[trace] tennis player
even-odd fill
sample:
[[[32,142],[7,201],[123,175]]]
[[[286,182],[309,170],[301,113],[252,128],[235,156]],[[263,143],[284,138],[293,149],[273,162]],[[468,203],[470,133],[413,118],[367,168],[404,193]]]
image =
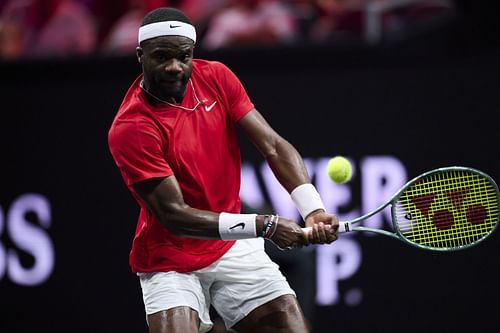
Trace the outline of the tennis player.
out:
[[[150,332],[208,332],[213,324],[209,316],[210,304],[216,309],[227,327],[240,332],[307,332],[308,328],[294,293],[277,266],[264,252],[264,238],[272,241],[282,250],[314,243],[330,243],[337,239],[338,220],[335,215],[326,213],[321,198],[310,180],[302,159],[294,147],[275,132],[255,108],[237,77],[223,63],[193,59],[196,31],[189,19],[181,12],[172,8],[160,8],[146,14],[138,34],[137,57],[143,72],[132,84],[125,96],[109,132],[109,147],[124,180],[141,207],[130,256],[131,270],[139,275]],[[239,197],[241,160],[236,131],[237,124],[264,156],[280,183],[290,194],[306,224],[313,229],[307,236],[295,221],[275,215],[241,214]]]

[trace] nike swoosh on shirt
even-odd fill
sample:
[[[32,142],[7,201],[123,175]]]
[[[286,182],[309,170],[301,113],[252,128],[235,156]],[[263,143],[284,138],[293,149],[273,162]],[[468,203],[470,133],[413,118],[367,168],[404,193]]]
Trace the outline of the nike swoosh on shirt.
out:
[[[207,106],[205,104],[205,111],[207,112],[211,111],[211,110],[215,105],[217,102],[218,101],[214,101],[211,105]]]
[[[228,228],[231,230],[234,229],[238,227],[241,227],[242,231],[245,227],[245,223],[244,222],[240,222],[240,223],[234,225]]]
[[[171,27],[172,29],[174,28],[178,28],[181,26],[177,25],[170,25],[170,29]]]

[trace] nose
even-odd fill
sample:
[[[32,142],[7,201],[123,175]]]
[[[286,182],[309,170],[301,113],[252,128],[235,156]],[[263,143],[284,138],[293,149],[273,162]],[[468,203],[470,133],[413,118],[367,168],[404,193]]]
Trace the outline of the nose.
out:
[[[181,62],[177,59],[173,58],[165,67],[165,71],[171,73],[178,73],[182,72]]]

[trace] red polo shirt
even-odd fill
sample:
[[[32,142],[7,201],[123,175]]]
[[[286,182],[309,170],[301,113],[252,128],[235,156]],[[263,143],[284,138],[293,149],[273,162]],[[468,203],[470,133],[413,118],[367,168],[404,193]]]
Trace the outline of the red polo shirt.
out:
[[[175,176],[180,186],[185,201],[190,207],[217,212],[230,212],[237,213],[241,210],[239,197],[241,160],[235,124],[254,107],[239,80],[227,67],[220,63],[193,59],[193,70],[181,106],[189,109],[194,107],[198,100],[202,102],[193,112],[165,104],[151,105],[140,87],[142,76],[138,77],[129,89],[110,128],[108,140],[111,152],[124,180],[140,206],[140,212],[130,255],[130,265],[134,272],[170,271],[187,272],[206,267],[222,256],[233,245],[235,241],[205,240],[175,236],[162,226],[133,191],[132,185],[151,178]]]

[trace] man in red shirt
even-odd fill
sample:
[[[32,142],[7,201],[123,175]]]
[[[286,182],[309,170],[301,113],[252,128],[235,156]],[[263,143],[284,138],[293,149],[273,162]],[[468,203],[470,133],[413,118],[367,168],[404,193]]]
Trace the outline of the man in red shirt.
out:
[[[195,28],[183,13],[173,8],[159,8],[146,15],[139,31],[138,59],[144,73],[136,79],[126,94],[109,132],[110,150],[125,181],[141,208],[130,256],[131,269],[139,274],[150,332],[207,332],[212,326],[208,309],[212,304],[228,327],[240,332],[280,329],[287,332],[307,332],[307,327],[294,293],[277,267],[264,252],[263,239],[269,239],[283,250],[314,243],[332,243],[337,237],[338,220],[335,215],[326,213],[320,197],[310,180],[301,157],[291,144],[277,134],[254,107],[237,77],[222,63],[193,59],[193,52],[196,36]],[[306,234],[295,221],[274,215],[240,214],[240,154],[235,125],[240,126],[266,159],[277,178],[288,192],[311,231]]]

